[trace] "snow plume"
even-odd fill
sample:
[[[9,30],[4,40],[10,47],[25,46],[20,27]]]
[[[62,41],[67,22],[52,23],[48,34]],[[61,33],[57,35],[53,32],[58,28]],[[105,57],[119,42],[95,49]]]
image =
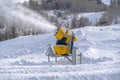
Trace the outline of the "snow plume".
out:
[[[54,26],[47,21],[36,12],[21,6],[19,3],[22,3],[27,0],[0,0],[0,20],[2,20],[2,21],[6,27],[13,26],[11,27],[16,26],[19,30],[19,28],[22,29],[27,30],[27,29],[31,30],[44,31],[42,32],[46,31],[50,31],[54,29],[56,27]],[[4,22],[2,18],[4,18],[5,21]]]

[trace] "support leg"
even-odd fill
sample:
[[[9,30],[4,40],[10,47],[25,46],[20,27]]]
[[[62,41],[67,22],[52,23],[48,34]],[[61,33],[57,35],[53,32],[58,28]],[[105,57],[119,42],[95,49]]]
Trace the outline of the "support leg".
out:
[[[76,48],[74,47],[72,51],[72,64],[75,65],[76,65],[77,62],[76,57],[77,57],[76,52]]]
[[[57,64],[57,56],[55,56],[55,61]]]
[[[72,60],[67,56],[64,57],[67,59],[72,63]]]
[[[50,55],[48,53],[48,62],[50,62]]]
[[[80,64],[82,64],[82,53],[80,53]]]

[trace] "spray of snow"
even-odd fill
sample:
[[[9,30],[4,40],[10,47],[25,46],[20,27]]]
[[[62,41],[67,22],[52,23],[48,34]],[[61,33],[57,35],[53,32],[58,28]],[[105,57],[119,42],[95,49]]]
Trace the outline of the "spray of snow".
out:
[[[1,12],[0,16],[4,17],[6,20],[6,25],[10,25],[8,26],[15,24],[13,25],[17,25],[20,29],[20,27],[26,27],[23,29],[27,29],[29,28],[37,30],[50,31],[56,28],[54,27],[56,26],[54,26],[47,21],[36,12],[21,6],[21,5],[17,3],[21,3],[27,0],[3,0],[5,1],[0,1],[0,8],[1,8],[0,12]]]

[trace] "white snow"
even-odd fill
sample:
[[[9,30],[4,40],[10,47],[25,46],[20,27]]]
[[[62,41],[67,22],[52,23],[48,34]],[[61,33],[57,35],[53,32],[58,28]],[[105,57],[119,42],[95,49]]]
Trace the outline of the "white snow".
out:
[[[54,45],[56,44],[56,40],[54,34],[55,34],[55,30],[56,28],[45,20],[39,15],[38,14],[31,11],[20,6],[16,7],[8,7],[14,5],[9,5],[8,3],[0,1],[0,8],[1,8],[0,12],[3,13],[7,14],[7,12],[11,15],[9,15],[5,16],[8,17],[10,21],[11,20],[16,20],[16,22],[18,22],[17,20],[21,20],[22,22],[23,18],[25,22],[18,23],[25,23],[22,25],[27,25],[25,24],[30,23],[35,26],[40,28],[41,29],[49,30],[51,33],[36,35],[25,36],[21,36],[17,38],[5,41],[1,41],[0,44],[0,80],[120,80],[120,24],[108,26],[102,26],[96,27],[90,26],[82,28],[75,29],[73,30],[75,33],[78,40],[74,45],[74,46],[78,47],[77,54],[82,53],[82,64],[79,64],[79,57],[77,58],[78,64],[76,65],[72,65],[69,61],[64,58],[58,58],[58,62],[56,64],[53,57],[50,63],[47,61],[47,57],[45,54],[47,47],[48,44]],[[99,13],[87,13],[79,15],[79,17],[84,16],[90,19],[93,23],[101,17],[102,13],[103,12]],[[9,4],[14,3],[9,0],[5,0],[10,2],[12,3]],[[50,13],[50,15],[54,16],[54,14]],[[4,13],[4,8],[8,12],[5,11]],[[3,6],[8,6],[6,7]]]
[[[22,3],[26,1],[30,1],[28,0],[12,0],[16,3]]]
[[[55,45],[56,41],[55,37],[54,36],[54,32],[47,34],[38,35],[32,36],[22,36],[15,39],[0,42],[0,80],[4,80],[2,79],[9,80],[7,79],[16,80],[37,80],[35,79],[42,80],[40,79],[48,80],[48,79],[52,80],[56,80],[56,79],[60,80],[64,80],[68,79],[72,80],[76,79],[77,80],[81,79],[84,80],[111,80],[119,80],[120,78],[120,33],[120,25],[113,25],[109,26],[93,27],[91,26],[83,28],[80,28],[73,30],[76,34],[76,36],[78,40],[75,44],[74,46],[78,47],[79,52],[78,54],[81,52],[83,55],[82,64],[73,65],[67,60],[63,58],[58,58],[58,62],[56,63],[54,62],[54,58],[51,59],[51,63],[48,62],[45,53],[47,49],[47,45],[50,44]]]
[[[112,0],[101,0],[103,3],[109,6],[110,5],[110,1]]]
[[[95,25],[99,20],[102,16],[102,14],[105,12],[97,12],[99,13],[93,12],[89,12],[91,13],[83,13],[78,15],[78,19],[80,19],[82,17],[88,18],[88,20],[93,24],[91,25]]]
[[[68,14],[63,11],[58,11],[56,12],[52,10],[50,11],[44,11],[43,13],[48,16],[47,18],[54,21],[55,19],[60,25],[70,27],[71,28],[72,27],[71,24],[72,20],[74,17],[78,20],[82,17],[84,17],[88,19],[91,24],[90,25],[94,26],[98,23],[99,19],[103,16],[101,15],[105,12],[94,12],[84,13],[80,13],[76,14],[70,13]],[[58,16],[57,13],[61,13],[62,16]]]

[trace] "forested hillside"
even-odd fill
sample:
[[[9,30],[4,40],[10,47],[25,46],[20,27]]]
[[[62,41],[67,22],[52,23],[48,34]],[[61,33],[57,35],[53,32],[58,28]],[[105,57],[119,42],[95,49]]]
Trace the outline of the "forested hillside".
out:
[[[76,28],[88,26],[99,26],[105,25],[116,24],[120,22],[119,18],[120,16],[120,0],[112,0],[109,5],[104,4],[104,0],[26,0],[26,1],[18,3],[15,5],[9,5],[7,2],[7,4],[1,1],[0,2],[1,8],[0,13],[1,11],[0,18],[0,40],[6,40],[14,38],[19,36],[28,35],[34,35],[49,32],[49,30],[43,29],[40,28],[41,21],[40,21],[42,18],[42,22],[47,22],[49,25],[47,27],[55,25],[55,26],[59,26],[61,25],[65,27],[74,28]],[[93,17],[93,19],[92,19],[89,17],[93,15],[98,15],[98,17]],[[88,16],[87,13],[88,13],[93,14]],[[82,14],[86,13],[85,15]],[[95,14],[93,13],[97,13]],[[43,24],[42,26],[44,26]],[[18,12],[20,13],[17,13]],[[44,18],[46,19],[43,19]]]

